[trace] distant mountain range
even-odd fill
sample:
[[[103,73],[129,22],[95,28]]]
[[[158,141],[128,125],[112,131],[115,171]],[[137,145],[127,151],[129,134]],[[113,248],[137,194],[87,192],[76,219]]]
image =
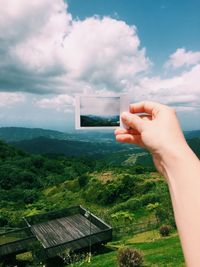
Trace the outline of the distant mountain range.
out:
[[[0,127],[0,139],[5,141],[8,142],[16,142],[24,140],[29,140],[40,137],[44,137],[53,139],[64,140],[69,140],[90,141],[97,141],[95,140],[101,141],[99,140],[109,141],[114,140],[114,135],[113,130],[106,130],[106,132],[101,130],[95,131],[88,131],[82,130],[66,133],[58,131],[52,130],[48,130],[39,128],[35,128],[13,127]]]
[[[58,132],[60,131],[49,130],[37,128],[32,128],[14,127],[1,127],[0,130],[0,139],[1,139],[7,142],[15,142],[24,140],[28,140],[40,137],[54,138],[60,140],[68,140],[72,138],[72,135],[66,133]]]
[[[115,142],[91,142],[87,141],[69,140],[61,140],[43,137],[39,137],[32,139],[19,141],[17,142],[9,142],[14,146],[26,152],[33,154],[58,154],[70,156],[75,156],[90,155],[97,154],[108,153],[127,150],[130,151],[135,149],[134,147],[126,144],[122,144]]]
[[[186,138],[187,139],[196,138],[194,137],[199,137],[200,139],[200,130],[196,130],[192,131],[185,131],[184,134]]]
[[[63,133],[58,131],[39,129],[35,129],[15,127],[5,127],[0,129],[0,139],[5,141],[26,152],[36,154],[61,154],[71,156],[75,156],[99,154],[118,152],[128,153],[140,150],[135,146],[131,146],[128,144],[117,143],[115,140],[113,131],[109,132],[109,131],[104,132],[100,131],[79,131],[72,133]],[[188,141],[189,144],[195,153],[200,157],[200,131],[192,131],[184,133]]]
[[[116,143],[113,131],[109,132],[109,131],[104,132],[100,131],[79,131],[72,133],[64,133],[57,131],[41,129],[35,129],[15,127],[5,127],[0,129],[0,139],[26,152],[36,154],[59,154],[71,156],[84,155],[98,154],[128,150],[138,149],[127,144]]]
[[[64,140],[69,140],[88,141],[92,141],[90,142],[97,141],[115,141],[113,130],[108,130],[104,131],[100,130],[93,130],[89,131],[85,130],[82,130],[71,132],[66,133],[58,131],[38,128],[34,128],[14,127],[0,127],[0,139],[5,141],[8,142],[16,142],[24,140],[29,140],[34,139],[40,137],[44,137],[53,139]],[[193,131],[185,131],[184,133],[186,138],[189,139],[197,137],[200,137],[200,130],[197,130]]]
[[[119,126],[120,124],[120,120],[119,115],[113,116],[105,116],[87,115],[81,115],[80,118],[81,122],[81,126],[84,127],[104,127],[111,126],[109,127],[115,126]]]

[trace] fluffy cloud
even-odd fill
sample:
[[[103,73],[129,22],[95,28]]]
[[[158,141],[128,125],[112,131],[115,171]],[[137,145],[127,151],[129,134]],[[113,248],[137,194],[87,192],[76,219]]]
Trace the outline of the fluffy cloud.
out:
[[[176,50],[175,53],[172,54],[166,64],[165,67],[171,67],[175,69],[178,68],[183,67],[187,66],[186,67],[194,65],[200,62],[200,52],[186,51],[185,48],[180,48]]]
[[[21,93],[12,93],[0,92],[0,107],[9,107],[15,105],[15,104],[25,102],[25,96]]]
[[[178,107],[179,110],[192,110],[196,108],[198,109],[200,105],[200,64],[197,64],[189,70],[183,72],[179,75],[174,76],[170,78],[165,79],[159,76],[155,77],[145,77],[141,79],[136,87],[130,86],[129,91],[130,95],[133,95],[133,100],[138,101],[146,99],[157,101],[174,106],[174,107]]]
[[[145,48],[141,47],[136,27],[128,25],[125,22],[108,17],[101,17],[95,16],[81,20],[75,20],[67,10],[67,4],[62,0],[36,0],[32,1],[22,0],[15,1],[9,0],[0,0],[1,9],[0,24],[0,91],[9,93],[0,93],[0,106],[8,106],[25,101],[25,96],[18,92],[29,92],[35,94],[45,94],[43,98],[39,97],[33,102],[28,98],[31,103],[42,109],[50,109],[60,111],[67,111],[73,104],[73,93],[92,93],[96,92],[108,94],[112,91],[128,91],[135,101],[149,99],[181,107],[187,110],[200,106],[200,52],[187,51],[184,47],[177,49],[169,58],[165,66],[174,69],[180,68],[181,73],[165,78],[161,76],[150,76],[149,71],[152,64],[146,55]]]
[[[140,43],[135,26],[128,26],[125,22],[106,17],[101,18],[96,16],[82,20],[73,20],[71,15],[67,11],[67,4],[62,0],[36,0],[31,2],[24,0],[14,1],[10,0],[6,1],[0,0],[1,7],[2,5],[0,20],[0,37],[1,41],[0,46],[0,83],[0,90],[5,89],[9,91],[22,91],[34,93],[69,93],[80,92],[88,88],[97,89],[102,89],[121,90],[121,81],[128,80],[134,77],[139,73],[148,69],[150,63],[148,59],[145,55],[145,49],[140,49]]]
[[[76,21],[73,23],[71,33],[64,39],[64,58],[67,68],[70,72],[72,77],[78,79],[94,84],[106,85],[110,85],[111,89],[116,89],[115,87],[120,86],[120,82],[125,79],[130,79],[140,72],[145,70],[149,67],[149,62],[145,55],[145,49],[139,49],[140,42],[137,35],[136,28],[128,26],[125,22],[116,20],[106,17],[102,19],[98,17],[94,17],[81,21]]]
[[[68,95],[59,95],[57,96],[56,96],[48,98],[44,98],[36,101],[36,106],[37,104],[40,108],[49,109],[53,109],[59,111],[61,110],[68,111],[71,109],[69,107],[74,105],[74,98]]]

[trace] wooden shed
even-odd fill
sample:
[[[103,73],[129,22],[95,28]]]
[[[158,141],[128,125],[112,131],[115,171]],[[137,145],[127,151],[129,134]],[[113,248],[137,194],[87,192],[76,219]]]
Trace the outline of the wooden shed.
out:
[[[88,247],[93,245],[104,244],[112,239],[112,228],[96,216],[81,206],[73,206],[65,209],[32,216],[26,217],[24,219],[26,223],[32,234],[30,238],[39,240],[45,252],[46,258],[50,258],[55,256],[62,252],[63,250],[68,249],[74,251]],[[11,247],[11,243],[7,243],[2,246],[0,244],[0,254],[5,255],[5,246]],[[17,240],[16,247],[20,242],[22,247],[26,247],[25,243],[28,240]],[[17,253],[17,249],[13,249],[13,253]]]

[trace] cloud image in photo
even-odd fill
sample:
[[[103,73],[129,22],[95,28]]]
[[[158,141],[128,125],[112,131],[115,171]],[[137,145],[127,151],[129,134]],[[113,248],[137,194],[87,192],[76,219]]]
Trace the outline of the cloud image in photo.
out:
[[[120,113],[120,97],[97,97],[81,96],[80,99],[80,114],[83,115],[87,115],[106,116],[118,116]]]

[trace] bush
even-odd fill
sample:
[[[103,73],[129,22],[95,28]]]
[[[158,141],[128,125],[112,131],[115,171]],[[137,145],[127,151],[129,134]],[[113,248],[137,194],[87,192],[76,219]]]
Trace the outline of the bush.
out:
[[[140,251],[136,250],[137,249],[127,248],[121,248],[118,252],[118,266],[121,267],[137,267],[142,266],[143,260],[143,256]]]
[[[78,177],[78,182],[80,187],[83,187],[87,185],[88,181],[89,180],[87,175],[84,174]]]
[[[169,225],[162,225],[159,229],[160,235],[163,237],[169,236],[171,228]]]
[[[24,194],[23,199],[25,204],[31,204],[35,202],[39,197],[39,193],[35,190],[34,189],[32,190],[27,189],[23,192]]]
[[[131,198],[129,199],[125,202],[117,204],[112,208],[112,212],[125,211],[129,211],[134,212],[142,207],[142,203],[141,203],[140,199],[136,198]]]
[[[140,199],[140,200],[143,206],[147,205],[151,203],[152,203],[160,202],[160,196],[155,193],[150,193],[143,195]]]
[[[8,221],[7,217],[3,216],[5,215],[0,215],[0,227],[4,227],[4,226],[8,225],[9,222]]]

